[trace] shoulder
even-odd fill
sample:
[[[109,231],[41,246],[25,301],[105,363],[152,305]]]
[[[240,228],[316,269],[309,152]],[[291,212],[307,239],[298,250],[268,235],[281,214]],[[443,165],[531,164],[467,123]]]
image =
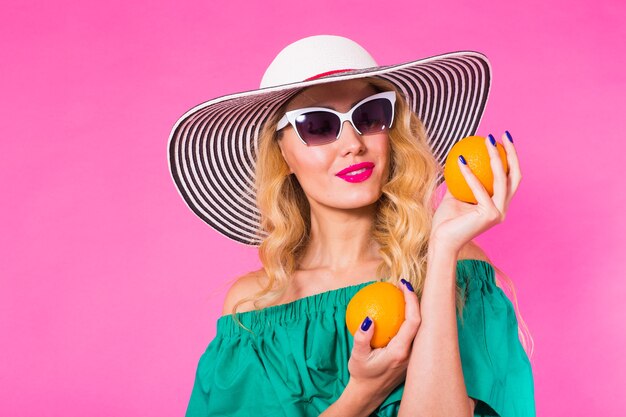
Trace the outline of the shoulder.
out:
[[[235,304],[242,299],[253,295],[262,289],[266,281],[267,277],[263,268],[262,268],[236,278],[226,294],[222,311],[222,315],[230,315]],[[459,254],[458,259],[475,259],[491,262],[483,249],[475,241],[469,241],[462,249]],[[250,311],[255,309],[253,302],[250,300],[239,305],[237,308],[237,313]]]
[[[485,261],[491,264],[491,262],[483,249],[474,241],[470,241],[463,247],[459,254],[458,258],[459,260],[466,259],[476,259],[480,260]]]
[[[248,273],[235,279],[234,283],[230,287],[226,294],[223,307],[222,315],[230,315],[235,304],[242,299],[250,296],[259,291],[263,288],[263,283],[267,276],[262,268],[261,269],[254,271]],[[239,305],[237,308],[237,313],[254,310],[253,302],[250,300]]]

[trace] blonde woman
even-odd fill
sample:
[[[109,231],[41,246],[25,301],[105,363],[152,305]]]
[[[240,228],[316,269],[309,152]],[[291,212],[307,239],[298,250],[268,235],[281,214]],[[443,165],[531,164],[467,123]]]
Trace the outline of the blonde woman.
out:
[[[495,267],[472,239],[503,221],[522,176],[510,133],[502,136],[510,170],[508,176],[502,168],[492,135],[486,140],[494,173],[494,194],[491,198],[461,159],[457,162],[479,202],[474,205],[456,200],[447,192],[439,203],[435,192],[442,179],[442,163],[453,143],[475,132],[486,103],[490,80],[490,65],[482,54],[471,52],[454,53],[394,66],[380,67],[360,45],[343,37],[323,35],[301,39],[282,50],[267,69],[260,89],[218,98],[192,109],[177,122],[170,137],[170,166],[176,185],[190,208],[218,232],[241,243],[258,246],[262,268],[235,279],[227,294],[215,335],[199,362],[186,416],[535,416],[533,376],[514,307],[496,282]],[[399,332],[384,349],[369,347],[376,324],[366,317],[353,337],[345,327],[345,308],[353,294],[374,281],[389,281],[403,290],[407,314]]]

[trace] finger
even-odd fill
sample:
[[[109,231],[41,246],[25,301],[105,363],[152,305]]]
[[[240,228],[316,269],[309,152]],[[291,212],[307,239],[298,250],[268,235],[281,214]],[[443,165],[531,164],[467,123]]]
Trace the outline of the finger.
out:
[[[354,342],[352,352],[352,356],[358,359],[367,359],[373,350],[370,343],[373,336],[375,323],[370,319],[372,318],[366,317],[355,333],[354,336]]]
[[[401,281],[400,287],[402,289],[405,301],[405,321],[409,321],[413,320],[418,322],[420,318],[419,301],[411,283],[406,280]]]
[[[493,175],[493,189],[494,193],[492,198],[496,207],[497,207],[500,212],[504,212],[507,193],[507,178],[501,158],[496,146],[497,142],[493,136],[490,133],[486,139],[486,144],[490,158],[490,163]]]
[[[502,137],[502,142],[505,148],[507,156],[507,161],[509,169],[508,178],[508,194],[506,202],[507,204],[515,193],[521,181],[521,169],[519,163],[519,159],[515,147],[512,142],[513,141],[508,139],[510,136],[510,132],[506,131],[505,132]]]
[[[404,355],[408,358],[412,343],[418,331],[421,321],[421,317],[418,298],[413,289],[404,284],[400,283],[399,285],[403,293],[405,301],[405,319],[401,325],[397,333],[391,340],[387,346],[389,348],[401,350]]]
[[[494,204],[489,195],[487,191],[478,178],[472,172],[468,165],[464,164],[459,157],[458,164],[463,175],[474,195],[478,203],[478,204],[491,209]]]

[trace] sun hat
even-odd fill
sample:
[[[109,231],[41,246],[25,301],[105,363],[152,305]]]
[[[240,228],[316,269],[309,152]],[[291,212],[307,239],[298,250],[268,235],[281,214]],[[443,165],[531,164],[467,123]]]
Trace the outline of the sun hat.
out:
[[[245,245],[258,246],[267,235],[260,228],[260,213],[256,205],[255,168],[258,139],[263,122],[288,100],[307,87],[325,83],[374,76],[390,81],[404,94],[410,107],[425,125],[432,153],[442,166],[450,149],[460,139],[474,134],[480,122],[487,102],[491,81],[491,66],[486,56],[476,51],[462,51],[443,54],[395,65],[380,66],[364,48],[351,39],[333,35],[315,35],[298,40],[288,45],[278,53],[264,73],[259,89],[240,92],[212,99],[190,109],[173,125],[168,144],[168,158],[171,175],[181,196],[192,211],[220,234]],[[441,173],[436,181],[439,185],[443,179]]]

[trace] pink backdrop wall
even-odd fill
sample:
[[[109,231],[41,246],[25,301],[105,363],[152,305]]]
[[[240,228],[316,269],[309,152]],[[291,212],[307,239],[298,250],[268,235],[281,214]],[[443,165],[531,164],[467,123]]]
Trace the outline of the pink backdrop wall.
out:
[[[114,1],[110,2],[42,1],[4,2],[0,25],[2,144],[0,154],[0,333],[0,416],[171,416],[184,414],[199,357],[212,337],[230,279],[258,266],[257,251],[224,239],[186,209],[169,176],[165,149],[172,124],[190,107],[217,96],[258,87],[263,71],[278,51],[288,43],[308,35],[326,33],[348,36],[365,46],[381,64],[391,64],[455,50],[476,49],[488,54],[494,69],[492,94],[478,134],[512,132],[521,161],[524,179],[505,222],[478,239],[494,262],[509,274],[516,283],[521,310],[535,338],[534,372],[538,416],[623,415],[626,410],[624,395],[625,287],[623,189],[626,79],[624,1],[527,1],[515,6],[496,1],[346,2],[240,1]]]

